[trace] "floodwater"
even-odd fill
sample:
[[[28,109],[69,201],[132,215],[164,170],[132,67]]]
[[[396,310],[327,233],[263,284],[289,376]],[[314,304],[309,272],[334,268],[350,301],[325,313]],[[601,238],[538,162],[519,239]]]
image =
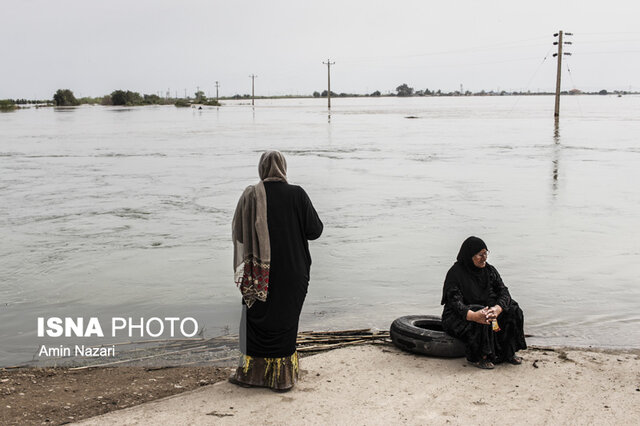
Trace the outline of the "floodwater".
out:
[[[290,182],[304,186],[326,227],[323,236],[310,244],[313,261],[309,291],[301,319],[301,329],[388,328],[395,317],[411,314],[439,314],[442,281],[462,242],[469,234],[484,238],[491,252],[489,258],[525,312],[525,330],[534,344],[640,348],[640,190],[640,97],[587,96],[563,98],[560,124],[554,127],[552,97],[387,98],[334,99],[330,117],[323,99],[257,101],[255,108],[238,102],[201,110],[169,106],[125,108],[91,106],[63,109],[46,108],[0,113],[0,366],[31,360],[41,344],[91,344],[133,340],[137,337],[38,338],[37,317],[99,317],[107,335],[111,317],[194,317],[205,337],[238,331],[240,296],[233,283],[230,224],[236,202],[244,187],[257,181],[257,162],[263,149],[280,149],[288,159]]]

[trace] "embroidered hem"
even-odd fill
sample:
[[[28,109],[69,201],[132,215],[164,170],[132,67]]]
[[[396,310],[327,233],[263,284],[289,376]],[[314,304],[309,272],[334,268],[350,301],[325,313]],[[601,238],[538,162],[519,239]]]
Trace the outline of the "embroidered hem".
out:
[[[292,355],[278,358],[268,358],[254,357],[246,355],[241,355],[234,377],[238,382],[252,386],[265,387],[281,390],[290,389],[296,384],[299,376],[299,363],[298,354],[296,350]]]

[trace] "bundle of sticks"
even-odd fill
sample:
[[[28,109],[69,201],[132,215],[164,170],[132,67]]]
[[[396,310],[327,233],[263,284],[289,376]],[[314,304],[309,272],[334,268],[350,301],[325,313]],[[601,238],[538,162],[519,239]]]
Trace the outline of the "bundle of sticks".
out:
[[[358,329],[354,330],[332,331],[308,331],[298,333],[297,343],[298,351],[302,353],[311,352],[319,352],[349,346],[367,343],[380,343],[387,342],[389,338],[389,332],[385,330],[377,331],[369,329]]]

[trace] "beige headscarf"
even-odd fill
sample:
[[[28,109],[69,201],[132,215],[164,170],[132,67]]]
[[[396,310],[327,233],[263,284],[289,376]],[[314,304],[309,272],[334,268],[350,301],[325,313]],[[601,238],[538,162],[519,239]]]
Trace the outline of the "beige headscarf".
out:
[[[270,244],[267,219],[267,203],[264,181],[281,181],[286,182],[286,161],[283,155],[278,151],[266,151],[261,156],[258,168],[261,181],[257,184],[247,187],[238,201],[232,224],[232,235],[234,247],[234,280],[240,291],[247,307],[250,308],[256,300],[266,302],[268,293],[270,264]]]

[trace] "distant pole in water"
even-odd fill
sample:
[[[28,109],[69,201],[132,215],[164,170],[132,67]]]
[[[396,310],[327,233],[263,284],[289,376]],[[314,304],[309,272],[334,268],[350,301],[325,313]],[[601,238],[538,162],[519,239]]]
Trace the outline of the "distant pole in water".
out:
[[[220,100],[219,99],[218,91],[219,87],[219,82],[217,81],[215,81],[216,93],[216,101]]]
[[[562,65],[562,56],[565,55],[569,56],[572,54],[568,52],[563,52],[563,44],[573,44],[570,42],[563,42],[563,32],[561,29],[558,33],[554,34],[554,37],[558,37],[558,41],[553,44],[558,46],[558,52],[552,56],[557,57],[557,75],[556,82],[555,103],[554,116],[557,120],[559,118],[560,106],[561,79]],[[565,33],[564,35],[568,36],[572,36],[572,33]]]
[[[254,104],[254,81],[257,76],[253,74],[249,76],[252,80],[252,107]]]
[[[328,87],[327,91],[328,105],[328,109],[332,108],[331,107],[331,98],[330,79],[330,67],[335,64],[335,62],[331,62],[330,59],[327,59],[327,62],[323,62],[323,64],[326,64],[328,68]]]
[[[558,38],[558,42],[556,42],[558,47],[558,52],[553,56],[557,56],[557,74],[556,81],[555,104],[554,117],[559,118],[560,98],[561,85],[562,55],[563,32],[561,29],[557,34]]]

